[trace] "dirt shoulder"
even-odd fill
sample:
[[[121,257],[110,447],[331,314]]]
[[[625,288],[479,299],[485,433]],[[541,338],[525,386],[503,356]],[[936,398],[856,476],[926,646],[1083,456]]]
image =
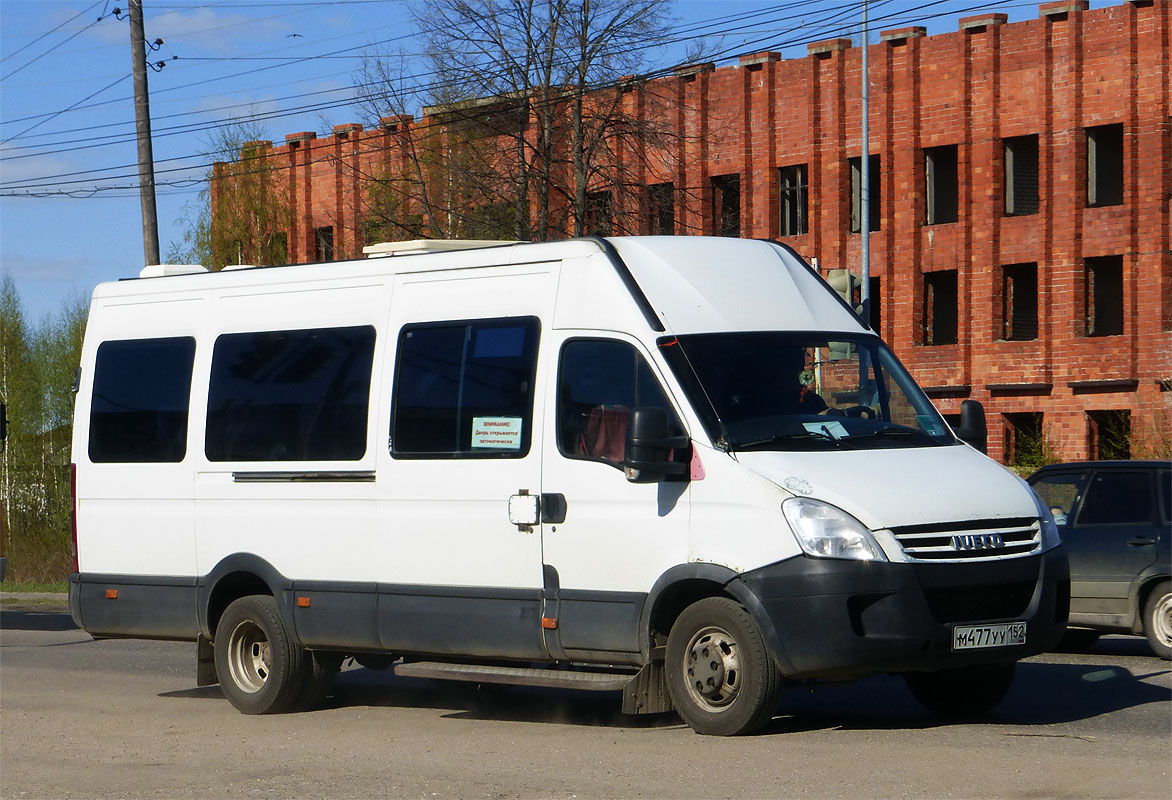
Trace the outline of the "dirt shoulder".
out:
[[[11,610],[68,611],[68,595],[64,593],[8,592],[0,592],[0,609]]]

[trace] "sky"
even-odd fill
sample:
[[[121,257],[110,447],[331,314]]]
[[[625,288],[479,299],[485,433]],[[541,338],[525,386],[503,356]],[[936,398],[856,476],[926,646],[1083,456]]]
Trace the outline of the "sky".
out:
[[[74,299],[87,297],[98,282],[136,276],[144,265],[127,0],[0,0],[0,272],[14,278],[28,324],[38,324]],[[282,145],[286,134],[306,130],[327,136],[334,125],[368,120],[354,101],[354,85],[363,54],[374,50],[415,52],[411,10],[427,0],[143,0],[145,39],[164,43],[147,54],[160,247],[164,260],[171,243],[181,241],[212,159],[207,156],[210,131],[234,117],[255,117],[268,138]],[[670,67],[685,61],[688,43],[700,40],[722,56],[716,63],[735,63],[737,55],[774,49],[794,58],[805,56],[807,42],[859,34],[862,3],[821,0],[678,0],[671,4],[673,44],[646,54],[648,70]],[[956,19],[987,11],[1008,13],[1011,21],[1037,17],[1037,3],[1015,0],[869,0],[872,44],[884,29],[924,24],[930,34],[957,30]],[[1091,7],[1116,4],[1100,0]]]

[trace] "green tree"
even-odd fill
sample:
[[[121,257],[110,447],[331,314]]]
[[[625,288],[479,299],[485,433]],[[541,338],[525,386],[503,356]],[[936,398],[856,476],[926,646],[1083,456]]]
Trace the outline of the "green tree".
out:
[[[288,235],[291,219],[288,184],[279,167],[270,157],[262,126],[253,119],[214,129],[204,140],[204,157],[215,161],[206,178],[208,182],[195,200],[185,206],[178,221],[184,230],[180,240],[171,242],[166,255],[168,263],[200,264],[213,270],[240,263],[267,265],[287,263],[288,257]]]
[[[6,404],[9,425],[0,466],[0,484],[3,488],[4,550],[10,561],[11,577],[17,580],[62,580],[71,564],[69,465],[71,461],[74,374],[78,365],[87,312],[85,298],[68,298],[58,316],[47,316],[33,329],[26,324],[12,276],[0,278],[0,399]]]

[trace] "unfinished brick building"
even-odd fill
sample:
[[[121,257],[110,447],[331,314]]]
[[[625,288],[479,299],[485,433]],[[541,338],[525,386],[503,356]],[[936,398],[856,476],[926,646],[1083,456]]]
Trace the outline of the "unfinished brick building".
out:
[[[871,288],[874,324],[944,413],[955,413],[963,399],[981,400],[989,416],[989,454],[1010,464],[1039,458],[1168,457],[1172,445],[1172,128],[1169,0],[1136,0],[1092,11],[1076,0],[1040,5],[1037,19],[1008,24],[1004,15],[991,13],[961,19],[958,31],[929,37],[921,27],[884,31],[870,48]],[[637,165],[639,191],[596,186],[609,232],[737,235],[785,240],[822,269],[860,270],[860,49],[841,39],[809,44],[807,57],[789,60],[770,52],[746,56],[733,66],[694,65],[652,82],[656,91],[679,98],[670,125],[683,132],[676,152]],[[433,121],[386,118],[377,130],[341,124],[328,139],[298,132],[265,153],[289,182],[292,219],[286,241],[290,263],[358,257],[371,232],[363,176],[401,153],[402,138]],[[625,88],[632,113],[648,113],[645,83]]]

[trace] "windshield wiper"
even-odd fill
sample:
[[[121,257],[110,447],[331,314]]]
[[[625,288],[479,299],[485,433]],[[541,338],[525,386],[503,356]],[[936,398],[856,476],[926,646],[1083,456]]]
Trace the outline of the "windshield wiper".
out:
[[[811,440],[818,441],[828,441],[841,449],[852,449],[843,443],[842,439],[835,437],[827,432],[806,430],[805,431],[772,435],[743,443],[739,442],[734,445],[734,450],[744,450],[789,441]]]
[[[886,437],[888,436],[897,437],[916,437],[924,439],[933,444],[939,444],[939,442],[924,432],[903,426],[892,426],[867,432],[857,433],[851,435],[851,439],[860,439]]]

